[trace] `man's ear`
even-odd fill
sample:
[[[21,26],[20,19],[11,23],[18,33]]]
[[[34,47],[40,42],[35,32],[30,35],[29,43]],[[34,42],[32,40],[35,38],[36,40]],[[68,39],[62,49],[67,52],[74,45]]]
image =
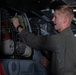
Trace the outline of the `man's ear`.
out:
[[[68,22],[68,18],[66,17],[62,19],[64,20],[63,23],[67,23]]]

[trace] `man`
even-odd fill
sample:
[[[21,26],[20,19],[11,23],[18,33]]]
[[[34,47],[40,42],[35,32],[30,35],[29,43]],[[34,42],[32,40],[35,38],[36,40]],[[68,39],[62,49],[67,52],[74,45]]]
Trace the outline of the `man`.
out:
[[[24,43],[25,43],[31,47],[36,49],[37,50],[48,50],[53,52],[52,59],[52,75],[76,75],[76,38],[75,38],[73,33],[70,27],[71,23],[72,20],[74,16],[73,9],[68,5],[64,5],[57,7],[54,12],[54,15],[52,21],[54,22],[55,26],[54,26],[55,28],[59,33],[55,35],[49,36],[51,35],[47,36],[49,35],[40,36],[36,36],[33,34],[24,30],[19,24],[19,22],[17,18],[13,18],[12,21],[15,27],[15,29],[16,27],[18,31],[20,36]]]

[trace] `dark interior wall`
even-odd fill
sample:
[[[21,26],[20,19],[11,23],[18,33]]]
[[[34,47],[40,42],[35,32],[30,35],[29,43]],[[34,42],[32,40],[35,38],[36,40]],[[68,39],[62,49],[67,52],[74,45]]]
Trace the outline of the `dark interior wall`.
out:
[[[1,48],[1,10],[0,12],[0,50]]]
[[[38,10],[44,9],[47,8],[52,0],[2,0],[2,3],[4,6],[7,5],[11,7],[17,8],[17,9],[25,11]]]
[[[62,2],[62,1],[68,4],[72,4],[71,5],[76,7],[75,4],[76,6],[76,0],[1,0],[3,6],[4,5],[8,5],[8,6],[16,8],[20,10],[27,11],[31,11],[32,10],[37,11],[43,9],[44,9],[51,6],[51,4],[53,1],[57,1]],[[54,4],[57,5],[57,4],[58,3]]]

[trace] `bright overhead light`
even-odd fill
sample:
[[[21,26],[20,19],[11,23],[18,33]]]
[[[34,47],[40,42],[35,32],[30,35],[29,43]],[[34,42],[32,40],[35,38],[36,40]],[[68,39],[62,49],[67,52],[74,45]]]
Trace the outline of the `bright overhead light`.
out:
[[[73,12],[76,12],[76,9],[73,9]]]

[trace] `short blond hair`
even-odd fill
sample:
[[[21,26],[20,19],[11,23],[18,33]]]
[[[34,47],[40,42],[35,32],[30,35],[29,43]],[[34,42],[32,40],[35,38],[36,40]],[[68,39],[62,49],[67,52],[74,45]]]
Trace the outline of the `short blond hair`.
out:
[[[74,15],[73,8],[69,5],[62,5],[57,7],[53,10],[57,11],[55,10],[60,11],[61,14],[65,14],[67,16],[71,19],[73,19]]]

